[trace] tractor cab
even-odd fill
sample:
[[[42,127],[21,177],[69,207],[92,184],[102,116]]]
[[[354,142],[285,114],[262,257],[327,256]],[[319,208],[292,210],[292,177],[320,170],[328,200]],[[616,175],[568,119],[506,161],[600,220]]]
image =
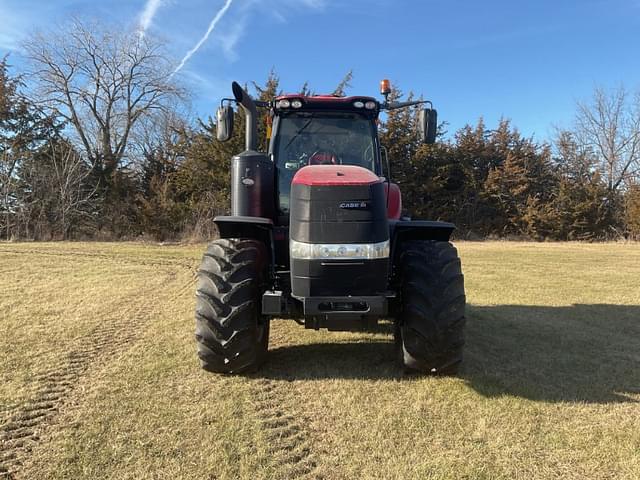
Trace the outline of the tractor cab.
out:
[[[278,96],[273,103],[273,124],[269,150],[269,155],[274,164],[277,178],[276,192],[278,217],[281,223],[288,223],[287,219],[290,211],[290,195],[293,178],[303,168],[309,166],[337,166],[348,165],[362,167],[382,177],[380,150],[377,132],[377,119],[379,111],[379,103],[370,97],[303,96],[295,95]]]

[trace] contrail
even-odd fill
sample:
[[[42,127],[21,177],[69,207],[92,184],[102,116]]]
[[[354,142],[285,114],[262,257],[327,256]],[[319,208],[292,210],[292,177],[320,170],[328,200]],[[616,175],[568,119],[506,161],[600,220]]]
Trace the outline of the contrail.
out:
[[[210,35],[218,22],[223,16],[226,12],[230,6],[233,0],[226,0],[224,5],[216,14],[212,20],[205,34],[199,41],[192,49],[188,51],[180,63],[174,71],[174,74],[183,68],[186,63],[199,49],[207,40]]]
[[[163,0],[147,0],[144,8],[140,16],[139,24],[140,28],[140,37],[144,36],[145,32],[149,27],[158,9],[162,5]]]

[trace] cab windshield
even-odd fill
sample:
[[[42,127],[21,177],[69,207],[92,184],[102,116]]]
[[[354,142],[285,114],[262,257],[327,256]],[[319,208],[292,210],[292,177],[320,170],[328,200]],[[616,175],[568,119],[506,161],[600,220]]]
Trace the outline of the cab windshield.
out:
[[[289,210],[289,196],[293,177],[300,168],[309,165],[354,165],[363,167],[376,172],[375,141],[374,122],[370,119],[356,113],[297,112],[293,114],[284,115],[279,118],[276,136],[272,151],[278,172],[279,207],[281,214],[287,214]]]

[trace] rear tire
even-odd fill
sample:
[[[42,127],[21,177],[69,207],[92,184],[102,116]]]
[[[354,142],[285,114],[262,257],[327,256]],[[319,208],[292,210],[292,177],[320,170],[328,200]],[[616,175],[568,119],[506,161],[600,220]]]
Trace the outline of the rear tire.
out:
[[[410,241],[402,244],[402,249],[399,256],[398,271],[400,278],[400,295],[395,327],[395,336],[398,359],[402,367],[407,370],[433,374],[455,374],[461,361],[464,342],[465,308],[466,299],[464,288],[464,280],[457,251],[449,242],[429,241]]]
[[[266,246],[261,242],[248,239],[219,239],[209,244],[202,261],[198,274],[196,314],[196,330],[197,352],[203,369],[217,373],[240,373],[255,370],[265,359],[268,348],[269,324],[268,317],[261,315],[261,295],[264,289],[265,273],[268,256]]]

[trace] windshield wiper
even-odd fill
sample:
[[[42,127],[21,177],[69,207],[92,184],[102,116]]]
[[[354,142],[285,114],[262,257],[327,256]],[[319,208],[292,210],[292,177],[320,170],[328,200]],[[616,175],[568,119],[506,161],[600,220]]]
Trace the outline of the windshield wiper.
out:
[[[315,116],[312,115],[309,119],[297,132],[291,139],[287,144],[284,149],[286,151],[293,141],[309,126],[315,117]]]

